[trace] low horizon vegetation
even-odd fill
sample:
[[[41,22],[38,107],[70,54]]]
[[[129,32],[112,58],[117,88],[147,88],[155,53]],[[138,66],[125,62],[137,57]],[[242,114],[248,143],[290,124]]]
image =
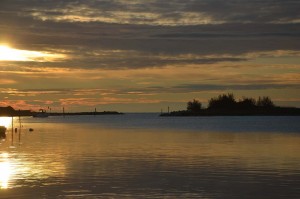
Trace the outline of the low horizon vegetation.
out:
[[[227,93],[229,94],[224,94],[220,95],[217,97],[212,98],[208,101],[208,105],[207,110],[230,110],[234,109],[245,110],[250,110],[256,108],[272,108],[276,107],[274,103],[271,99],[271,98],[267,96],[259,97],[257,100],[253,98],[249,97],[244,97],[241,99],[236,100],[233,94],[231,93]],[[199,100],[193,99],[193,101],[189,101],[187,104],[187,111],[190,112],[199,112],[204,109],[201,102]]]
[[[208,103],[207,107],[203,107],[201,101],[194,99],[192,101],[188,101],[187,104],[186,110],[175,111],[168,113],[163,113],[159,116],[300,116],[300,108],[292,107],[284,107],[276,106],[269,96],[258,97],[257,99],[249,97],[243,97],[240,99],[236,99],[232,93],[217,95],[219,96],[208,99]]]

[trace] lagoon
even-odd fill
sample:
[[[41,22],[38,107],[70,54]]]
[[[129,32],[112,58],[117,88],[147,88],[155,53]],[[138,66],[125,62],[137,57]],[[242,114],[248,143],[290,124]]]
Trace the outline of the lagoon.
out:
[[[14,133],[12,138],[10,128],[5,140],[0,141],[0,198],[177,198],[300,198],[300,117],[279,116],[247,117],[160,117],[156,114],[149,113],[145,114],[133,114],[94,116],[79,116],[36,118],[21,118],[21,133]],[[15,117],[14,122],[15,127],[19,127],[19,119]],[[29,132],[28,128],[33,128],[34,132]]]

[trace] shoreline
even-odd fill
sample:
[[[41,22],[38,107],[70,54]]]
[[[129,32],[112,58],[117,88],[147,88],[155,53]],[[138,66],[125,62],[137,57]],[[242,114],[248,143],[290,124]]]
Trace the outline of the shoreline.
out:
[[[300,116],[300,108],[278,107],[274,107],[272,108],[260,108],[245,110],[231,109],[222,109],[216,110],[206,109],[202,109],[196,112],[185,110],[179,111],[175,111],[168,113],[161,113],[160,116],[163,117],[188,117],[199,116],[197,117],[206,116]]]
[[[0,117],[10,117],[27,116],[31,116],[33,117],[38,115],[41,114],[45,117],[50,116],[66,116],[85,115],[121,115],[125,113],[115,111],[111,111],[93,112],[64,112],[66,113],[58,112],[38,112],[27,110],[14,110],[13,108],[9,107],[0,107]]]

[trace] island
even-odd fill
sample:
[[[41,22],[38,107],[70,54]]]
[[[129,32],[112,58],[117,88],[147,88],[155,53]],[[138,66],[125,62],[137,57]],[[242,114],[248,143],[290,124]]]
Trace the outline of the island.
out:
[[[208,102],[208,108],[203,108],[201,102],[195,99],[187,103],[187,109],[185,110],[169,112],[170,113],[161,113],[160,116],[300,116],[300,108],[292,107],[284,107],[276,106],[269,96],[259,97],[257,100],[253,98],[243,97],[242,99],[236,100],[233,94],[229,93],[230,94],[222,94],[217,97],[211,98]]]

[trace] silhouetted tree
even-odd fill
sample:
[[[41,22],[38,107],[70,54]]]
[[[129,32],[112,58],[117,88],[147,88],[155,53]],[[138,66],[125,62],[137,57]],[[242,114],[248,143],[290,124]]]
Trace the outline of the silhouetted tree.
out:
[[[255,107],[256,105],[256,100],[253,98],[242,97],[244,98],[241,100],[239,100],[238,104],[238,108],[241,109],[251,109]]]
[[[189,101],[187,104],[187,110],[191,112],[199,112],[201,110],[202,106],[201,102],[198,102],[200,101],[194,99],[193,101]]]
[[[211,109],[228,109],[235,108],[237,104],[237,102],[236,102],[233,94],[231,93],[220,95],[216,98],[211,98],[208,103],[208,108]]]
[[[266,96],[263,97],[259,97],[259,98],[256,104],[257,106],[262,107],[270,108],[275,107],[275,106],[272,100],[268,97],[264,97]]]

